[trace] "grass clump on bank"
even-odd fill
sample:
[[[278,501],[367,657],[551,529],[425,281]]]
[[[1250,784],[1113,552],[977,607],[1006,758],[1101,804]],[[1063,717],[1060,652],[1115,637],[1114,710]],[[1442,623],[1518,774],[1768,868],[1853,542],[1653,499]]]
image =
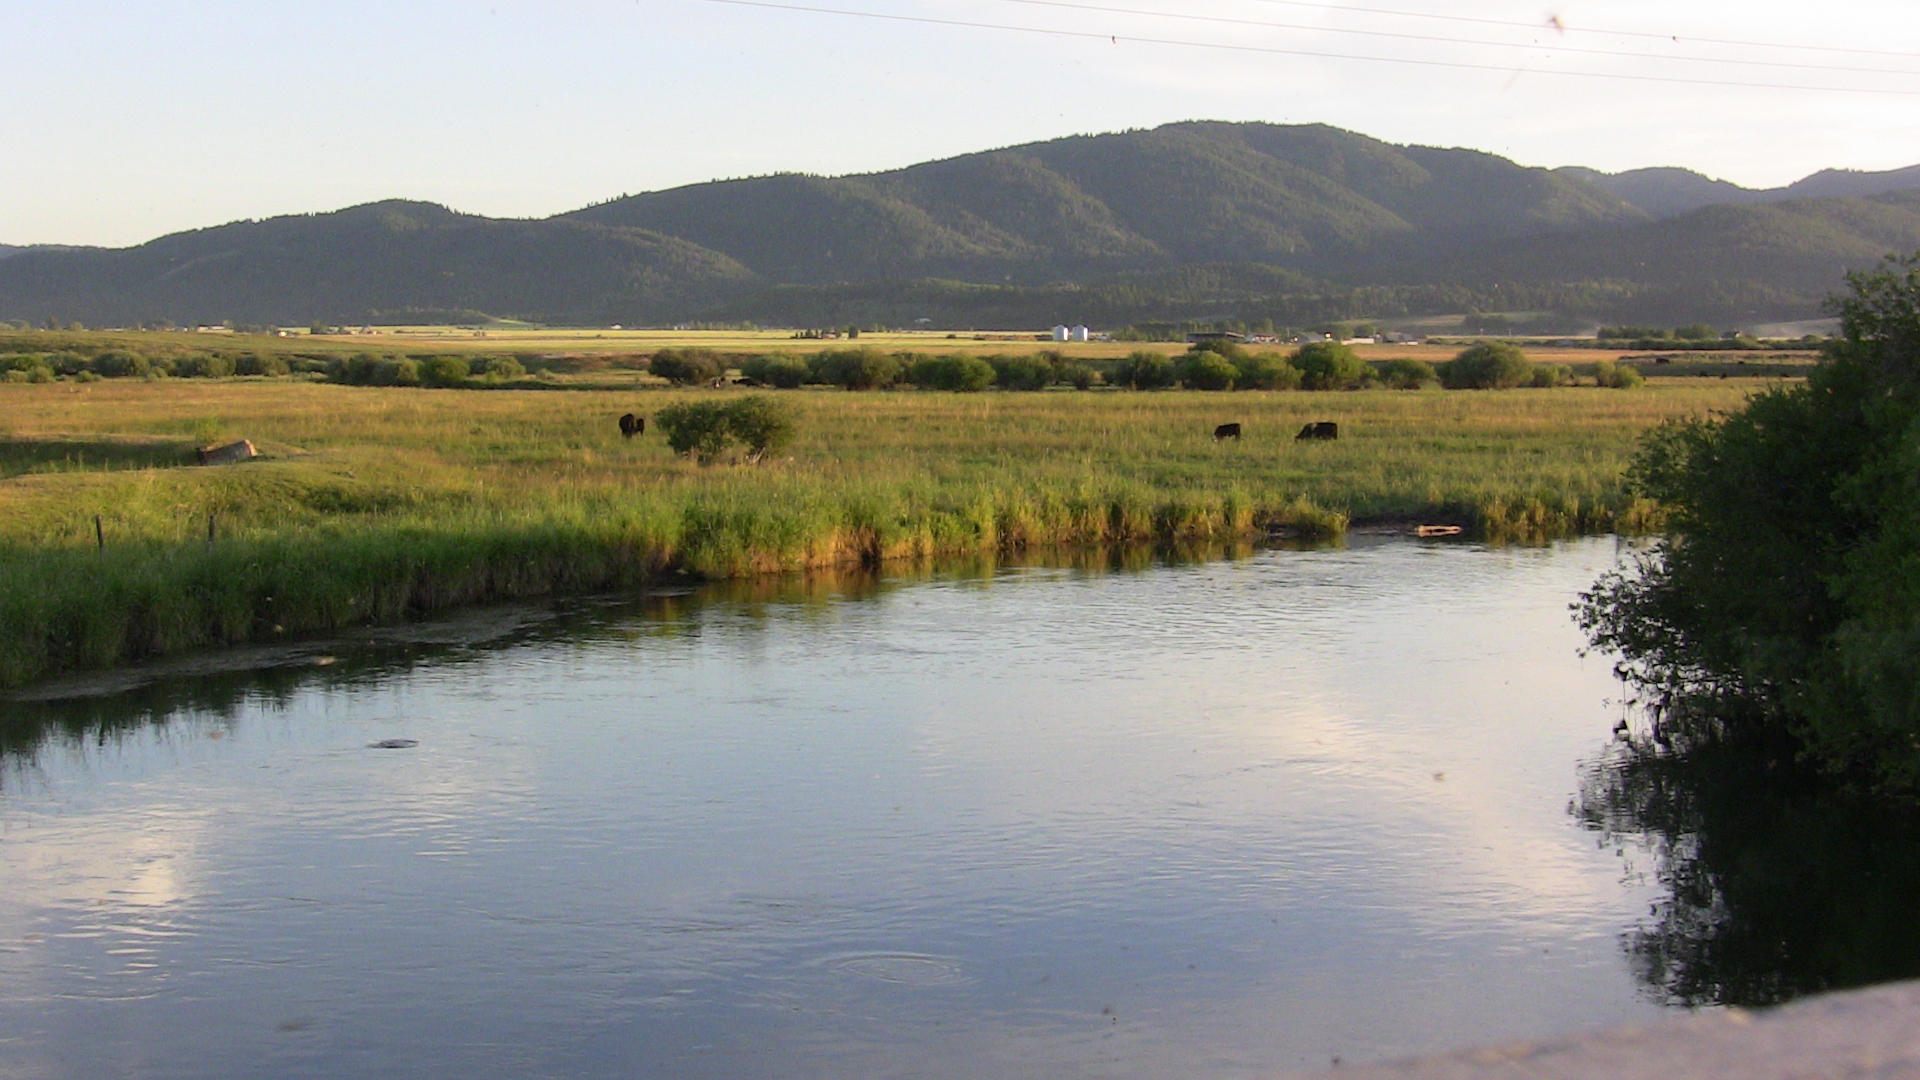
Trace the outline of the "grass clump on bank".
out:
[[[613,588],[674,572],[726,577],[839,563],[1055,545],[1240,539],[1279,529],[1302,535],[1336,535],[1350,519],[1450,520],[1508,539],[1647,526],[1651,509],[1622,491],[1619,473],[1638,433],[1663,419],[1735,406],[1747,390],[1738,384],[1655,386],[1635,395],[1576,388],[1488,393],[1004,393],[946,394],[804,391],[778,395],[790,441],[750,468],[677,456],[657,429],[674,407],[716,405],[724,415],[768,394],[709,390],[508,394],[287,382],[162,381],[0,385],[0,685],[204,645],[266,640],[416,616],[476,602]],[[248,437],[263,457],[236,467],[190,467],[192,446]],[[1295,442],[1306,421],[1338,421],[1339,442]],[[651,414],[656,421],[641,438],[623,439],[616,422],[623,412]],[[1213,428],[1240,422],[1243,439],[1215,443]]]

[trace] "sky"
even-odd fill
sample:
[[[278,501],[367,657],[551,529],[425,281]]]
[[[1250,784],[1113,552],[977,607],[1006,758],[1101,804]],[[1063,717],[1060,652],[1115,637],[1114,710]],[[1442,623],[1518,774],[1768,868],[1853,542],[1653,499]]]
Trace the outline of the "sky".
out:
[[[630,193],[768,172],[858,173],[1048,138],[1204,119],[1330,124],[1397,143],[1474,147],[1538,166],[1684,166],[1750,186],[1778,186],[1822,168],[1888,169],[1920,163],[1920,5],[1910,0],[1360,0],[758,0],[280,0],[0,0],[0,41],[8,44],[0,91],[0,243],[135,244],[172,231],[400,197],[496,216],[540,217]]]

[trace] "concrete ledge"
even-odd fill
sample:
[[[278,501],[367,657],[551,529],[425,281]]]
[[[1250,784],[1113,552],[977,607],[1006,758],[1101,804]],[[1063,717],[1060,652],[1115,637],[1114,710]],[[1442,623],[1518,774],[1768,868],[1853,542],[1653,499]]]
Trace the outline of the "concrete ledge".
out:
[[[1313,1075],[1344,1080],[1688,1080],[1705,1077],[1733,1080],[1809,1080],[1826,1077],[1853,1080],[1920,1080],[1920,981],[1820,996],[1759,1013],[1735,1009],[1696,1014],[1653,1025],[1624,1027],[1591,1034],[1480,1048],[1425,1058],[1340,1069]]]

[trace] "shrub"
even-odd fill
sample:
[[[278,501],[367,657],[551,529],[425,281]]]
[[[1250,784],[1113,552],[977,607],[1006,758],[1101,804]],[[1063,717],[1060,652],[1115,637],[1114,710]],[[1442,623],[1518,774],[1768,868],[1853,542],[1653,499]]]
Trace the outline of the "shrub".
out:
[[[1034,391],[1043,390],[1053,382],[1055,373],[1052,359],[1043,354],[1037,355],[998,356],[988,358],[988,362],[995,372],[995,384],[1003,389],[1021,391]]]
[[[285,358],[275,354],[245,353],[235,359],[235,374],[246,376],[280,376],[290,374],[290,365]]]
[[[1645,380],[1641,373],[1631,365],[1609,361],[1600,361],[1595,366],[1596,385],[1604,388],[1629,389],[1644,385]]]
[[[1150,350],[1136,350],[1120,361],[1115,368],[1114,381],[1137,390],[1161,389],[1173,385],[1179,380],[1174,365],[1164,354]]]
[[[997,373],[989,363],[976,357],[960,355],[940,355],[936,356],[922,356],[914,360],[907,371],[907,380],[912,384],[923,389],[958,392],[975,392],[983,390],[994,382]]]
[[[420,381],[418,364],[409,357],[382,357],[362,352],[344,360],[336,360],[330,368],[329,377],[332,381],[354,385],[386,386],[407,385],[418,385]]]
[[[526,376],[526,368],[519,360],[511,356],[497,356],[477,356],[469,359],[469,367],[472,374],[484,377],[487,381],[496,383]]]
[[[1199,350],[1189,353],[1178,366],[1181,380],[1188,388],[1200,390],[1219,391],[1231,390],[1241,371],[1220,353],[1209,350]]]
[[[1506,342],[1482,342],[1467,348],[1443,366],[1440,373],[1444,386],[1454,389],[1499,389],[1517,387],[1527,382],[1531,376],[1532,365],[1518,347]]]
[[[1440,382],[1438,374],[1432,365],[1422,360],[1411,358],[1397,358],[1386,361],[1378,367],[1377,376],[1381,384],[1391,389],[1414,390],[1439,386]]]
[[[1211,352],[1221,357],[1237,367],[1251,355],[1249,350],[1239,343],[1224,339],[1211,339],[1194,343],[1189,350],[1190,355],[1202,352]]]
[[[809,363],[814,380],[852,390],[884,389],[895,384],[901,376],[903,366],[897,358],[875,349],[862,348],[823,352],[810,358]]]
[[[709,381],[720,376],[724,370],[724,365],[717,353],[707,349],[688,348],[684,349],[664,349],[655,353],[649,362],[649,370],[655,375],[677,385],[691,385]]]
[[[783,389],[797,389],[809,380],[810,368],[803,358],[787,354],[773,354],[753,357],[741,364],[742,374],[761,383]]]
[[[1087,390],[1102,379],[1099,372],[1089,364],[1076,358],[1057,356],[1054,360],[1054,382],[1071,385],[1079,390]]]
[[[1291,365],[1284,356],[1271,352],[1250,353],[1243,359],[1234,363],[1240,374],[1235,385],[1241,389],[1286,390],[1298,389],[1301,382],[1301,372]]]
[[[1371,374],[1371,370],[1350,347],[1331,342],[1316,342],[1304,345],[1295,351],[1289,362],[1302,372],[1302,385],[1308,390],[1328,390],[1353,388],[1362,383]]]
[[[737,442],[747,450],[747,460],[756,462],[790,442],[796,428],[787,404],[762,396],[752,396],[729,401],[682,402],[666,407],[655,414],[655,423],[663,432],[671,449],[681,455],[694,457],[703,464],[711,463]]]
[[[1573,381],[1572,371],[1564,364],[1547,363],[1534,365],[1526,385],[1537,388],[1547,388],[1571,385]]]
[[[227,377],[236,373],[237,365],[234,358],[215,354],[203,354],[177,358],[172,362],[172,374],[182,377],[199,377],[212,378]]]
[[[740,398],[726,404],[724,412],[728,432],[746,448],[748,462],[758,462],[768,454],[784,448],[791,442],[795,431],[795,424],[790,406],[785,402],[759,395]]]
[[[95,354],[88,368],[98,375],[109,378],[142,377],[152,374],[151,364],[146,357],[125,351],[111,350]]]
[[[420,364],[420,378],[425,385],[436,387],[457,387],[466,383],[470,373],[468,361],[462,355],[435,355]]]

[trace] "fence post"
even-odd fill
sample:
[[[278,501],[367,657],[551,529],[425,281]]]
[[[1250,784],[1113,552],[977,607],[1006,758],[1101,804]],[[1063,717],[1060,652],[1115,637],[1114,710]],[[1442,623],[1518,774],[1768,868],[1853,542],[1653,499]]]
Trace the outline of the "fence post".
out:
[[[94,517],[94,521],[96,536],[97,551],[104,552],[104,534],[101,516],[97,514]]]
[[[211,512],[208,519],[207,534],[207,543],[210,549],[214,546],[216,535],[216,525],[217,515]]]

